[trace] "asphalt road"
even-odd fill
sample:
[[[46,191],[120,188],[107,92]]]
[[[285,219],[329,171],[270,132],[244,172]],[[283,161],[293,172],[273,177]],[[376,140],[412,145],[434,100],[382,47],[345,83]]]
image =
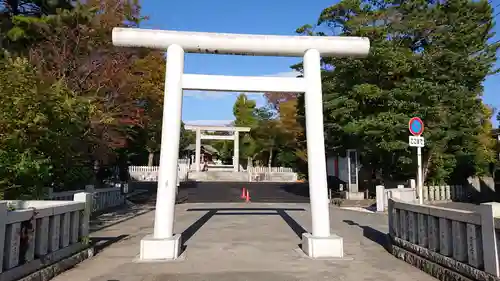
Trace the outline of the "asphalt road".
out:
[[[309,188],[307,183],[284,183],[262,182],[182,182],[178,189],[177,203],[238,203],[245,202],[245,198],[242,198],[243,192],[248,191],[250,197],[250,201],[256,203],[309,203]],[[144,189],[149,191],[149,196],[155,195],[157,187],[157,182],[133,182],[131,185],[133,190],[138,189]]]

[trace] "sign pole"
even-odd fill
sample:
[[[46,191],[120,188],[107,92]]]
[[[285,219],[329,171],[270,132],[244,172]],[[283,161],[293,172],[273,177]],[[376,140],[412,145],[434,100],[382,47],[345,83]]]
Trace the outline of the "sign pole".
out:
[[[423,181],[422,166],[422,162],[421,147],[417,147],[417,167],[418,165],[417,174],[417,187],[419,199],[419,204],[423,204]]]
[[[425,139],[421,136],[424,130],[424,124],[422,120],[417,117],[412,117],[409,122],[409,130],[411,134],[409,138],[409,147],[417,147],[417,189],[419,204],[423,204],[423,182],[422,161],[422,149],[425,145]]]

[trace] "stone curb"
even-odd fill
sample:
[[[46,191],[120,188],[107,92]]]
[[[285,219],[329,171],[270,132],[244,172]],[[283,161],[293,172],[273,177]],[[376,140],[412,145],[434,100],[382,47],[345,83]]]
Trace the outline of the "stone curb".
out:
[[[64,272],[69,269],[73,268],[73,267],[81,262],[94,256],[95,250],[95,245],[87,247],[77,253],[56,262],[33,273],[29,275],[18,280],[19,281],[47,281]]]
[[[84,248],[78,252],[70,256],[62,258],[58,261],[40,269],[18,280],[19,281],[48,281],[56,276],[61,274],[66,271],[74,267],[78,264],[84,261],[93,257],[97,252],[97,247],[99,247],[99,244],[93,244]],[[155,209],[153,208],[145,208],[145,209],[133,214],[134,215],[127,216],[95,229],[91,232],[95,232],[129,220],[147,213]]]

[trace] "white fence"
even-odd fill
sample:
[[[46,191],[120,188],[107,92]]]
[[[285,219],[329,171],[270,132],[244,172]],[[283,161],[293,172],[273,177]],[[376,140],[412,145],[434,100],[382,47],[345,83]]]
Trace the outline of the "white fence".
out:
[[[465,187],[458,185],[453,185],[451,186],[448,185],[444,186],[424,186],[423,191],[423,198],[425,203],[434,203],[454,201],[463,201],[467,199],[467,193]],[[386,189],[383,186],[376,186],[376,197],[377,211],[381,212],[387,210],[388,206],[388,199],[396,199],[403,202],[416,203],[418,199],[417,188],[404,188]]]
[[[297,173],[293,172],[270,172],[272,173],[266,172],[250,172],[249,171],[248,176],[250,182],[297,182],[298,178],[298,177]]]
[[[64,200],[68,201],[73,200],[75,194],[83,192],[91,193],[92,197],[92,213],[101,211],[110,208],[122,205],[126,202],[126,194],[123,193],[120,185],[116,185],[115,187],[96,189],[91,185],[87,185],[84,190],[80,190],[60,192],[52,192],[52,190],[49,191],[48,200]]]
[[[34,272],[50,264],[72,255],[84,249],[88,243],[89,220],[91,209],[91,193],[76,193],[72,201],[0,201],[0,280],[5,281],[17,280]]]
[[[158,181],[158,176],[159,166],[129,166],[129,172],[130,176],[133,180],[140,181]],[[180,161],[178,165],[178,181],[186,181],[188,176],[189,168],[189,164],[184,161]]]
[[[292,168],[284,167],[248,167],[247,170],[250,173],[292,173],[294,172]]]
[[[412,204],[389,199],[389,233],[392,244],[392,252],[396,256],[436,277],[448,276],[448,280],[499,280],[493,277],[500,277],[498,256],[500,228],[500,203],[485,203],[480,205],[476,212],[470,211],[449,209],[435,206]]]
[[[265,181],[274,178],[286,179],[286,181],[296,181],[298,176],[294,173],[292,168],[280,167],[249,167],[246,171],[249,175],[250,181]],[[158,176],[159,166],[129,166],[129,173],[131,178],[138,181],[158,181]],[[183,159],[179,160],[178,169],[178,181],[184,181],[188,180],[189,176],[190,167],[188,162]],[[233,166],[223,165],[220,170],[228,169],[227,167],[231,167]],[[213,171],[220,171],[218,169],[214,168]],[[209,166],[209,172],[211,167]]]

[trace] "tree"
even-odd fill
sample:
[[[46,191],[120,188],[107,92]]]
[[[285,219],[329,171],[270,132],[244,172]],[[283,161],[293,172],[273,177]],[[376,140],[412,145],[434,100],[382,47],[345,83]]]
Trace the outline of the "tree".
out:
[[[499,43],[487,43],[492,36],[493,19],[491,5],[486,1],[475,1],[463,0],[446,2],[413,0],[403,1],[375,0],[345,0],[322,11],[317,24],[326,32],[314,32],[310,24],[299,28],[298,33],[319,36],[335,35],[368,37],[371,42],[370,54],[366,59],[323,58],[323,92],[325,103],[325,128],[326,144],[329,151],[342,153],[348,148],[360,149],[362,165],[373,168],[386,178],[409,178],[415,166],[413,153],[407,143],[407,123],[410,117],[420,116],[426,124],[424,158],[425,175],[428,182],[440,182],[449,180],[458,174],[462,178],[478,173],[480,165],[478,161],[479,140],[483,130],[480,121],[486,119],[481,98],[483,81],[492,70]],[[295,65],[294,69],[301,70],[301,65]]]
[[[279,121],[281,140],[280,147],[276,156],[277,165],[293,168],[301,173],[305,172],[306,164],[307,160],[306,145],[304,133],[304,125],[300,123],[299,116],[299,95],[294,93],[264,93],[269,106],[276,112],[276,117]]]
[[[297,98],[297,94],[295,93],[279,92],[269,92],[264,94],[264,96],[266,99],[268,103],[272,108],[274,110],[277,112],[280,112],[280,106],[284,103],[298,99]]]
[[[39,17],[28,15],[20,15],[12,17],[13,27],[9,32],[8,37],[12,44],[29,43],[27,49],[19,54],[26,55],[47,83],[63,80],[70,89],[81,97],[90,101],[91,105],[92,145],[91,153],[97,167],[115,161],[116,154],[114,150],[124,145],[127,137],[122,121],[136,115],[138,98],[133,95],[134,83],[130,83],[128,75],[136,60],[144,57],[145,51],[138,49],[116,48],[111,43],[111,31],[114,26],[137,26],[143,18],[139,15],[140,7],[136,0],[124,1],[114,0],[102,2],[93,0],[83,3],[76,3],[72,9],[58,10],[56,14],[43,15]]]
[[[494,109],[490,106],[483,104],[482,109],[483,117],[481,121],[481,129],[478,135],[477,140],[478,142],[477,151],[475,154],[475,167],[476,173],[480,175],[495,174],[495,168],[497,160],[497,155],[496,151],[497,147],[497,140],[492,137],[493,127],[491,120],[494,113]]]
[[[90,129],[90,121],[89,117],[90,105],[86,100],[80,98],[67,88],[63,81],[59,81],[53,84],[44,83],[26,59],[18,58],[8,58],[0,61],[0,91],[2,95],[0,102],[0,166],[0,199],[44,198],[48,187],[53,186],[56,190],[61,188],[80,185],[89,181],[92,177],[91,162],[88,156],[88,143],[86,139]]]
[[[279,111],[279,118],[283,131],[284,148],[280,149],[278,156],[283,166],[293,168],[301,174],[306,174],[307,170],[307,145],[305,135],[305,124],[301,124],[298,113],[300,112],[299,105],[300,100],[297,98],[281,103]]]
[[[194,132],[193,131],[185,130],[184,126],[186,125],[182,122],[181,125],[180,143],[179,148],[179,157],[183,157],[186,156],[186,148],[191,144],[195,143],[196,137]]]
[[[126,144],[127,134],[132,134],[124,120],[137,117],[138,109],[138,98],[129,74],[136,61],[145,57],[152,52],[134,48],[115,48],[110,41],[112,28],[118,26],[137,26],[144,18],[140,16],[140,7],[137,0],[123,1],[118,0],[104,1],[92,0],[83,2],[65,1],[51,1],[44,3],[37,1],[9,1],[4,1],[1,11],[0,27],[2,55],[4,50],[8,57],[26,57],[36,72],[36,80],[45,87],[61,85],[63,93],[71,93],[80,102],[84,103],[90,128],[81,136],[80,132],[72,131],[72,138],[82,140],[78,148],[84,148],[87,162],[74,161],[75,166],[86,163],[79,171],[85,171],[95,163],[100,165],[116,161],[116,149]],[[58,158],[41,150],[34,150],[34,157],[42,157]],[[68,182],[57,179],[58,175],[52,167],[51,181],[46,187],[53,183]],[[57,147],[59,141],[64,141],[65,134],[59,138],[49,139],[54,142],[53,147]],[[19,157],[23,157],[21,151],[17,151]],[[69,167],[66,175],[72,174]],[[60,153],[53,150],[54,155]]]
[[[257,145],[258,151],[254,154],[260,156],[263,161],[265,156],[268,158],[264,161],[270,167],[272,166],[273,160],[275,156],[275,152],[284,141],[284,137],[285,135],[279,119],[273,118],[273,114],[268,108],[264,107],[258,109],[258,124],[252,130],[251,135]]]
[[[233,141],[223,140],[216,140],[211,143],[211,144],[218,152],[218,159],[219,159],[224,163],[232,163],[232,159],[234,151],[234,145]]]
[[[233,123],[234,126],[243,126],[252,128],[256,126],[257,120],[255,115],[256,107],[256,102],[253,100],[249,100],[247,96],[242,93],[237,98],[233,107],[233,112],[235,119]],[[243,156],[242,163],[248,158],[252,159],[256,154],[257,147],[253,139],[247,134],[240,136],[240,156]]]
[[[159,152],[160,148],[163,111],[163,107],[165,68],[165,61],[163,53],[154,51],[147,53],[144,57],[136,60],[128,73],[129,77],[127,80],[132,85],[129,94],[130,98],[136,101],[136,105],[139,113],[130,117],[135,129],[139,131],[135,136],[143,140],[138,142],[144,146],[148,154],[148,167],[153,165],[154,155]]]
[[[241,93],[237,98],[233,107],[233,113],[235,117],[234,126],[247,126],[251,127],[255,125],[257,121],[255,117],[256,101],[248,99],[247,95]]]
[[[68,11],[74,9],[73,1],[66,0],[52,1],[28,0],[23,1],[15,0],[3,0],[0,10],[0,39],[2,49],[6,49],[12,53],[21,53],[25,54],[34,41],[42,39],[43,38],[33,33],[29,34],[29,25],[36,25],[40,23],[44,23],[48,15],[54,15],[63,10]]]
[[[285,163],[289,166],[295,161],[296,157],[295,153],[296,145],[295,139],[296,133],[300,131],[297,126],[295,110],[296,100],[294,94],[282,93],[266,93],[265,95],[268,100],[267,104],[261,107],[257,108],[254,101],[249,101],[245,95],[240,95],[234,105],[234,111],[236,119],[235,124],[239,124],[251,127],[251,132],[243,137],[243,153],[248,158],[252,161],[256,160],[271,167],[275,163],[279,165]],[[219,146],[224,149],[224,144]]]

